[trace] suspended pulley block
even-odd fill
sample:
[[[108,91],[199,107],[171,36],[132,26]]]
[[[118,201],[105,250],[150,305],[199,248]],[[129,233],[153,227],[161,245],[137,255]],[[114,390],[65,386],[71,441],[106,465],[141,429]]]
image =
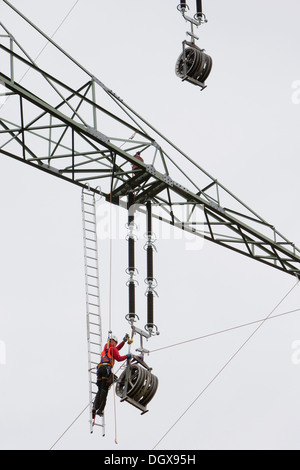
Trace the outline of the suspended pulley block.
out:
[[[182,15],[186,22],[190,23],[191,31],[186,33],[190,38],[190,42],[186,41],[183,41],[183,51],[176,63],[176,75],[180,77],[183,81],[185,80],[195,85],[199,86],[202,90],[206,87],[205,82],[210,74],[212,67],[212,59],[204,50],[197,47],[195,42],[199,39],[194,32],[194,27],[198,28],[200,26],[208,22],[206,16],[203,12],[202,0],[196,0],[196,14],[192,17],[187,14],[189,7],[186,0],[181,0],[177,8]]]
[[[187,81],[193,84],[201,87],[201,89],[206,88],[205,82],[210,74],[212,67],[212,58],[201,49],[193,43],[185,41],[183,43],[183,51],[177,61],[176,66],[176,75],[182,79],[183,81]]]
[[[133,360],[128,362],[126,369],[119,378],[116,387],[116,394],[121,398],[121,402],[125,401],[132,405],[140,410],[142,415],[148,412],[147,406],[156,394],[158,386],[158,378],[152,374],[151,368],[144,362],[144,360],[137,356],[133,356]]]

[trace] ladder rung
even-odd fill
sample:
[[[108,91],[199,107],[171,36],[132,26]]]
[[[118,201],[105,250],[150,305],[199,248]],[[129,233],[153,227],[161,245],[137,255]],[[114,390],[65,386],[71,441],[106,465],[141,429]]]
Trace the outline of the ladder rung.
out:
[[[99,326],[99,324],[98,323],[90,322],[89,321],[89,325]]]
[[[88,315],[92,315],[97,317],[100,318],[100,315],[92,312],[89,312]]]
[[[93,279],[98,279],[98,277],[90,274],[88,274],[88,277],[95,278]]]
[[[95,221],[94,220],[92,221],[86,219],[82,219],[84,220],[84,222],[91,224],[96,225]]]
[[[86,214],[92,215],[96,215],[95,212],[92,212],[84,210],[83,213]]]
[[[92,335],[100,337],[102,336],[98,333],[97,333],[90,331],[90,335]]]
[[[92,203],[84,202],[85,205],[93,206],[94,208],[94,204]]]

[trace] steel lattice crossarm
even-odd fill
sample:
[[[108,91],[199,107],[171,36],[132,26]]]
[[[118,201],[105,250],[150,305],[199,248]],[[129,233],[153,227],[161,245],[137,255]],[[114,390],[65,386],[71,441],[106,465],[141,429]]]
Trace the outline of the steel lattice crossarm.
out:
[[[71,57],[11,5],[7,0],[2,1],[24,20],[32,33],[46,39],[51,44],[46,53],[60,65],[55,73],[41,69],[24,49],[17,38],[0,22],[0,81],[2,85],[0,117],[0,155],[13,158],[77,185],[88,187],[93,191],[102,194],[110,202],[127,208],[127,194],[133,191],[140,210],[144,211],[145,203],[149,200],[153,201],[153,216],[164,222],[189,232],[300,278],[300,251],[296,246],[241,201],[220,183],[140,116],[126,103],[92,74]],[[136,158],[138,151],[144,161]],[[25,76],[27,85],[23,84]]]

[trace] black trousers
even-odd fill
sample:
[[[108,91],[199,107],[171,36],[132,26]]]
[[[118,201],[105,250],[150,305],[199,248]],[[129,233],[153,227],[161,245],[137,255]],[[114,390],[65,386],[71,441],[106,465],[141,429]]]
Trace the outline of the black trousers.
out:
[[[94,404],[94,409],[100,413],[101,414],[104,410],[106,405],[107,397],[109,389],[109,384],[108,380],[112,372],[111,373],[111,368],[107,366],[102,365],[98,368],[97,375],[97,380],[98,392],[95,399]]]

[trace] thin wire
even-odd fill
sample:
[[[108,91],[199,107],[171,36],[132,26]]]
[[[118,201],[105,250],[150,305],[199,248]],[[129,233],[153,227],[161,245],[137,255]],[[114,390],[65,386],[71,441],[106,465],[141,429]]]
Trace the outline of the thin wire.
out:
[[[152,450],[156,449],[156,448],[170,432],[177,424],[187,413],[198,400],[205,392],[215,381],[233,360],[239,353],[247,344],[271,316],[272,314],[280,305],[287,297],[292,291],[299,283],[299,279],[297,282],[288,292],[270,313],[246,340],[231,357],[221,369],[214,377],[205,387],[188,407],[180,416],[175,422],[162,437],[153,448]]]
[[[109,276],[109,330],[111,333],[112,329],[112,259],[113,253],[112,232],[112,203],[113,183],[114,183],[115,169],[116,155],[115,153],[113,157],[112,155],[112,176],[111,180],[110,197],[110,221],[109,228],[110,232],[109,234],[110,244],[109,253],[110,251],[109,258],[110,269]]]
[[[116,154],[113,155],[112,162],[112,174],[110,194],[110,263],[109,286],[109,330],[112,331],[112,258],[113,254],[112,237],[112,199],[113,187],[115,172]],[[118,444],[117,439],[117,418],[116,401],[115,388],[114,373],[112,370],[113,376],[113,385],[114,417],[115,439],[115,444]]]
[[[54,450],[53,449],[62,438],[70,429],[77,421],[87,409],[90,405],[89,403],[84,409],[70,425],[51,447],[50,450]]]
[[[113,378],[113,387],[114,405],[114,417],[115,435],[115,444],[118,444],[117,433],[117,416],[116,403],[115,382]]]
[[[109,276],[109,330],[111,333],[112,329],[112,257],[113,253],[112,246],[112,205],[110,200],[110,231],[109,238],[110,236],[109,256],[109,263],[110,267]]]
[[[231,331],[249,326],[253,325],[254,324],[275,319],[292,313],[299,312],[300,310],[300,309],[297,309],[275,315],[270,318],[266,319],[262,319],[243,324],[233,327],[222,330],[216,332],[201,336],[188,340],[183,341],[178,343],[176,343],[150,351],[150,353],[152,353],[167,349],[178,346],[188,343],[196,341],[210,337],[222,334]]]
[[[66,21],[79,2],[81,0],[77,0],[71,8],[60,24],[54,32],[52,36],[51,37],[52,40],[54,37]],[[49,42],[47,42],[43,48],[34,60],[36,61],[44,51],[49,44]]]
[[[66,21],[79,2],[81,0],[77,0],[71,8],[67,14],[56,29],[50,38],[51,39],[53,39],[58,32]],[[33,63],[36,62],[41,55],[48,46],[49,44],[49,39],[47,42],[38,54],[33,61]],[[21,83],[31,69],[30,66],[18,82]]]
[[[261,324],[251,335],[236,352],[222,368],[218,373],[200,393],[196,398],[189,406],[186,410],[177,420],[172,426],[164,435],[156,445],[153,449],[153,451],[166,436],[176,425],[189,410],[204,393],[209,387],[219,376],[229,364],[237,355],[241,350],[250,340],[267,320],[268,320],[299,311],[300,309],[298,309],[280,314],[270,318],[272,314],[299,283],[299,280],[297,283],[286,295],[278,304],[268,316],[268,317],[263,320],[260,320],[236,327],[232,329],[239,328],[259,322],[263,322]],[[56,445],[62,438],[70,429],[76,422],[86,410],[89,406],[89,403],[73,422],[59,438],[53,445],[50,450],[52,450]],[[206,336],[193,339],[192,341],[216,334],[219,334],[226,331],[230,331],[231,329],[228,329]],[[121,365],[117,372],[123,367]],[[177,344],[183,344],[182,342]],[[177,345],[172,345],[171,347]]]

